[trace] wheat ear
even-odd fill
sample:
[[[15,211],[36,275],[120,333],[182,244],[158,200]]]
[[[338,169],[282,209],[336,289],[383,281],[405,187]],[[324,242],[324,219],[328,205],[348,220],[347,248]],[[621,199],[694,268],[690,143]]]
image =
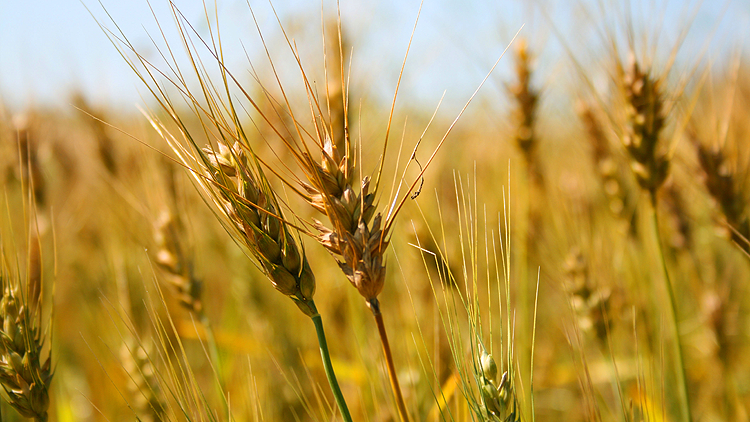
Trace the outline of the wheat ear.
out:
[[[41,303],[30,303],[28,291],[24,292],[17,274],[12,274],[8,271],[3,250],[2,263],[3,267],[0,273],[0,351],[0,383],[7,395],[8,403],[22,415],[40,422],[48,421],[49,389],[53,374],[51,367],[51,353],[45,359],[41,356],[46,337],[41,328]]]
[[[670,162],[668,156],[660,150],[660,137],[666,121],[665,98],[662,86],[665,80],[655,78],[649,69],[643,70],[632,53],[626,69],[622,73],[622,84],[625,100],[625,113],[626,119],[622,137],[622,142],[630,157],[632,170],[638,183],[649,195],[652,214],[652,224],[659,254],[668,296],[668,306],[672,331],[676,347],[676,369],[680,391],[682,412],[687,421],[692,421],[689,396],[689,391],[682,345],[679,332],[674,287],[671,281],[661,240],[657,212],[657,192],[668,176]]]

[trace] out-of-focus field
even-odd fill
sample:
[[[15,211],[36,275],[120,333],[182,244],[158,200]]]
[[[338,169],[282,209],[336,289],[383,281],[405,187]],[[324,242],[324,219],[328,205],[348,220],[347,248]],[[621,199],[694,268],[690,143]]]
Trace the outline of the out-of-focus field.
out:
[[[747,60],[739,55],[708,66],[700,53],[669,66],[670,45],[651,51],[654,33],[634,34],[635,58],[662,95],[633,101],[626,96],[635,86],[626,35],[609,28],[618,50],[572,45],[569,57],[545,58],[533,33],[521,33],[497,66],[506,69],[463,114],[425,171],[418,197],[406,201],[391,230],[385,286],[379,299],[406,405],[412,421],[475,420],[570,420],[681,421],[687,401],[694,421],[747,421],[750,410],[750,122],[750,83]],[[41,287],[45,356],[51,349],[53,377],[50,387],[49,421],[187,420],[287,421],[340,420],[322,365],[312,323],[288,298],[276,291],[246,250],[233,240],[171,149],[138,110],[115,110],[74,95],[66,109],[3,109],[0,115],[0,182],[3,189],[1,231],[6,275]],[[375,324],[362,297],[342,273],[331,254],[308,235],[301,238],[317,282],[315,301],[326,329],[333,365],[354,421],[399,420]],[[408,108],[396,104],[376,207],[386,214],[396,193],[390,188],[401,175],[413,182],[456,116],[439,112],[411,156],[436,106],[410,100]],[[349,94],[349,126],[362,176],[376,174],[391,103],[359,80]],[[255,111],[242,112],[255,153],[281,174],[300,174],[287,150]],[[483,378],[476,365],[481,342],[493,356],[501,374],[512,368],[502,413],[488,411],[478,387]],[[323,73],[323,59],[301,55],[335,133],[341,129],[338,67]],[[240,81],[277,125],[291,127],[280,92],[264,56],[258,78],[278,103],[266,99],[257,82],[243,72]],[[269,181],[293,223],[324,219],[268,170]],[[302,126],[312,128],[308,98],[292,60],[275,63],[292,83],[286,92]],[[622,140],[653,123],[647,116],[653,110],[664,122],[650,156],[639,157]],[[665,179],[652,189],[658,225],[655,232],[651,195],[642,178],[659,179],[648,166],[653,158],[669,163]],[[200,146],[208,143],[200,122],[187,105],[174,103]],[[552,77],[533,72],[541,60],[557,70]],[[157,103],[146,97],[148,112],[169,121]],[[3,400],[2,420],[22,420]],[[672,315],[662,255],[676,306]],[[681,394],[683,370],[688,400]],[[329,48],[329,67],[338,47]],[[401,58],[407,41],[393,53]],[[326,79],[333,98],[326,102]]]

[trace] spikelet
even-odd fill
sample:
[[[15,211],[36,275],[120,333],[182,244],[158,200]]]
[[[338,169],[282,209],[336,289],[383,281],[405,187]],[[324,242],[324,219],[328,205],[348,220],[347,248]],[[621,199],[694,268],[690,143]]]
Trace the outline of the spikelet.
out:
[[[497,366],[491,354],[489,354],[482,347],[478,357],[478,365],[475,365],[478,373],[476,374],[481,397],[480,401],[483,413],[482,415],[483,420],[491,421],[514,422],[521,420],[516,397],[512,378],[506,370],[497,381],[498,371]]]
[[[292,299],[303,312],[310,316],[316,315],[317,311],[312,301],[315,289],[315,279],[303,251],[297,244],[282,214],[274,194],[258,165],[252,172],[249,160],[243,147],[236,143],[230,148],[218,141],[218,151],[208,147],[202,151],[204,158],[204,175],[213,182],[210,188],[216,189],[218,194],[216,199],[220,201],[221,209],[234,225],[242,240],[256,258],[261,268],[277,290]]]
[[[385,268],[383,256],[388,245],[386,235],[381,228],[382,218],[380,213],[375,214],[375,193],[370,191],[370,177],[363,177],[358,194],[354,189],[353,167],[347,153],[342,155],[330,139],[326,138],[322,153],[322,159],[319,164],[306,153],[304,170],[310,183],[304,185],[310,205],[328,217],[331,224],[330,228],[317,221],[316,226],[320,233],[318,241],[337,257],[339,265],[351,283],[368,302],[376,298],[383,289],[385,277]]]
[[[631,168],[640,186],[651,194],[653,200],[656,192],[666,179],[669,169],[669,158],[659,150],[659,137],[665,124],[664,99],[661,86],[662,80],[654,78],[649,69],[643,71],[632,54],[628,65],[622,75],[622,86],[625,98],[625,125],[622,137],[622,141],[631,159]]]
[[[0,300],[0,382],[7,395],[8,403],[26,418],[33,418],[37,421],[46,421],[49,404],[49,389],[53,374],[51,367],[51,354],[43,360],[42,353],[45,337],[40,327],[41,315],[41,305],[28,303],[28,297],[21,293],[20,281],[3,268],[0,278],[0,286],[2,296]]]

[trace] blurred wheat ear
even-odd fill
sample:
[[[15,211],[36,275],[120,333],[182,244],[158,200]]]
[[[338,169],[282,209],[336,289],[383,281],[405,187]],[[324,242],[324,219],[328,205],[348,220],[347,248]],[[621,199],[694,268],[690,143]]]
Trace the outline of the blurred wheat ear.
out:
[[[649,193],[652,203],[656,203],[656,193],[666,179],[668,174],[670,161],[664,152],[660,140],[660,136],[665,124],[664,96],[662,92],[663,80],[655,78],[651,73],[650,69],[642,69],[635,57],[632,53],[622,75],[622,85],[624,92],[626,122],[622,141],[631,159],[631,168],[640,186]]]
[[[703,173],[703,181],[706,189],[726,221],[728,237],[750,257],[750,196],[747,191],[750,178],[750,161],[741,144],[742,133],[736,133],[739,128],[731,120],[737,109],[734,97],[738,95],[738,79],[740,71],[740,63],[737,59],[732,68],[730,78],[732,83],[726,90],[720,121],[713,123],[722,128],[721,130],[703,128],[699,119],[693,118],[687,130],[687,136],[693,145],[697,153],[699,165]],[[706,95],[714,96],[713,91]]]
[[[603,191],[608,202],[608,208],[613,215],[626,222],[628,234],[636,238],[638,234],[638,212],[637,203],[634,199],[617,155],[610,144],[603,120],[601,110],[590,101],[579,99],[576,105],[576,111],[583,124],[592,147],[592,158],[596,173],[601,180]]]
[[[39,160],[38,153],[38,142],[33,131],[33,123],[34,115],[19,114],[14,117],[12,122],[17,134],[17,139],[20,157],[19,162],[21,166],[21,178],[22,182],[33,194],[34,203],[39,207],[44,207],[46,203],[48,194],[46,183]]]
[[[185,246],[181,240],[181,232],[184,228],[176,215],[169,211],[165,210],[160,213],[154,225],[154,239],[156,246],[154,257],[155,261],[164,272],[167,282],[174,290],[181,305],[201,319],[203,315],[202,292],[202,284],[194,274],[191,262],[185,251]]]
[[[539,160],[539,139],[535,128],[538,118],[538,103],[540,94],[538,90],[533,87],[531,81],[533,74],[532,57],[526,40],[522,38],[516,42],[515,65],[516,83],[509,86],[508,90],[517,105],[514,111],[516,121],[515,138],[516,143],[523,155],[527,168],[529,177],[534,187],[543,192],[545,184],[542,165]]]

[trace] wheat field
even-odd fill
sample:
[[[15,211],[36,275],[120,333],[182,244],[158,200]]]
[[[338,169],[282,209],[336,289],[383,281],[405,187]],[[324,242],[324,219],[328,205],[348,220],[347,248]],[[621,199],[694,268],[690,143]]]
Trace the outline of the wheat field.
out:
[[[428,77],[410,69],[412,54],[424,59],[419,33],[422,5],[412,4],[412,23],[387,50],[390,57],[368,57],[342,7],[324,1],[316,15],[293,21],[272,14],[256,15],[253,1],[243,6],[249,17],[241,45],[225,38],[215,4],[206,2],[203,15],[186,17],[177,5],[167,2],[170,14],[142,17],[159,25],[147,49],[118,25],[118,16],[95,12],[92,18],[139,83],[143,101],[124,110],[75,91],[59,107],[0,105],[0,164],[3,192],[0,226],[0,349],[1,419],[7,421],[500,421],[747,421],[750,413],[750,233],[750,81],[743,47],[717,58],[688,37],[696,18],[688,4],[674,34],[629,16],[629,1],[585,8],[585,44],[552,29],[555,16],[536,15],[543,23],[511,28],[472,64],[478,71],[455,79],[460,92],[435,92],[422,101],[410,85]]]

